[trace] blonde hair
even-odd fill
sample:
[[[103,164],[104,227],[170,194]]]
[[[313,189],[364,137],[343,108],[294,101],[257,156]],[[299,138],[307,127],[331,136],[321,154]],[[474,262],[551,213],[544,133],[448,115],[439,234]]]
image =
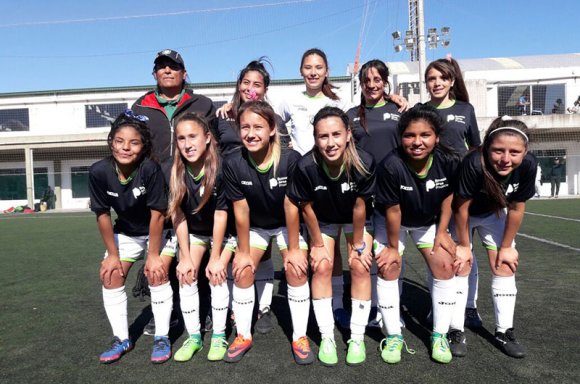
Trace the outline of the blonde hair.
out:
[[[220,167],[220,158],[216,140],[210,130],[208,123],[201,117],[195,113],[186,113],[178,118],[175,127],[175,135],[180,122],[189,121],[197,124],[203,128],[204,134],[209,134],[210,140],[206,147],[204,154],[204,167],[204,177],[202,183],[204,189],[202,199],[199,204],[191,214],[195,214],[199,212],[210,199],[213,193],[217,177]],[[167,215],[173,219],[177,211],[184,199],[187,191],[187,186],[185,182],[187,160],[182,156],[180,151],[176,150],[174,156],[170,179],[170,191],[169,206]],[[183,212],[187,215],[189,213]]]

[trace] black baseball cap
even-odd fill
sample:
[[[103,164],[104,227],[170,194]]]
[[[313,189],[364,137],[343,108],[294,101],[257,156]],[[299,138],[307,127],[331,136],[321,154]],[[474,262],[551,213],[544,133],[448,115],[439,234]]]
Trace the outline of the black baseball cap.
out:
[[[166,57],[185,68],[184,60],[183,59],[181,55],[176,51],[170,49],[166,49],[157,53],[157,55],[154,61],[154,64],[158,64],[156,63],[162,58]]]

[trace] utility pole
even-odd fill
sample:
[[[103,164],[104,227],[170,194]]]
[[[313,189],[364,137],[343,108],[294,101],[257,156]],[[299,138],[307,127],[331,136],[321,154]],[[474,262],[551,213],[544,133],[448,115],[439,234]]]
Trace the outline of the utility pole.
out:
[[[418,43],[419,71],[419,80],[420,100],[422,104],[427,101],[426,85],[425,84],[424,75],[426,67],[426,51],[425,53],[426,45],[425,41],[424,18],[424,0],[415,0],[417,3],[417,15]]]

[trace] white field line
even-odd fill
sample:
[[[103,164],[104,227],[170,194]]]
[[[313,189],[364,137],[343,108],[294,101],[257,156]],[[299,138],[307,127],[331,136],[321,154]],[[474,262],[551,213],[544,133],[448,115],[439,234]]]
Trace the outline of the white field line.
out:
[[[549,240],[521,233],[518,233],[518,236],[521,236],[530,239],[538,241],[544,243],[564,248],[578,252],[580,252],[580,248],[577,248],[573,247],[563,244]]]
[[[567,221],[580,222],[580,219],[575,219],[557,216],[529,212],[524,212],[527,214],[535,216],[547,217],[548,218],[563,220]]]

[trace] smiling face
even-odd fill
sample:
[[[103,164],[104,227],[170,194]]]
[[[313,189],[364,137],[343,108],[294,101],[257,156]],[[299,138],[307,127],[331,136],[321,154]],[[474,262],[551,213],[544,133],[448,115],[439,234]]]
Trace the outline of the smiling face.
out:
[[[381,102],[384,102],[385,82],[376,68],[371,67],[367,70],[366,79],[365,83],[362,86],[362,91],[365,101],[367,105],[374,105]]]
[[[210,141],[210,132],[204,132],[204,128],[195,121],[184,120],[179,122],[175,129],[177,147],[181,155],[187,162],[191,166],[195,168],[200,162],[203,163],[207,147]]]
[[[401,139],[402,147],[405,154],[412,163],[421,164],[427,161],[428,157],[433,151],[439,139],[431,125],[426,120],[421,119],[417,120],[411,121],[402,134]]]
[[[187,74],[186,70],[179,64],[168,58],[161,58],[155,62],[154,73],[154,77],[156,80],[159,87],[162,91],[166,89],[170,90],[179,88],[181,89]]]
[[[507,176],[521,164],[527,152],[526,144],[522,137],[516,134],[500,133],[493,137],[492,141],[487,150],[488,160],[495,173],[503,177]]]
[[[342,166],[344,153],[351,138],[351,131],[345,126],[343,121],[338,116],[331,116],[318,121],[315,127],[315,144],[326,163],[331,166]]]
[[[276,128],[269,125],[267,120],[258,114],[248,109],[243,112],[239,117],[240,134],[243,145],[250,153],[260,153],[264,151],[267,152],[270,146],[270,140],[276,133]]]
[[[432,67],[428,72],[426,78],[426,83],[427,89],[431,97],[431,100],[437,103],[441,103],[449,101],[449,95],[450,91],[454,84],[454,80],[449,77],[438,70]]]
[[[144,148],[143,139],[137,129],[131,126],[122,126],[117,129],[111,141],[111,149],[113,157],[120,167],[127,167],[136,164],[141,157]]]
[[[302,77],[303,77],[307,90],[310,95],[315,95],[321,92],[323,84],[328,75],[328,68],[323,58],[315,53],[304,57],[300,71]]]
[[[257,71],[248,71],[244,76],[241,81],[238,87],[240,95],[242,102],[245,102],[255,100],[263,100],[267,90],[265,86],[264,79],[262,75]]]

